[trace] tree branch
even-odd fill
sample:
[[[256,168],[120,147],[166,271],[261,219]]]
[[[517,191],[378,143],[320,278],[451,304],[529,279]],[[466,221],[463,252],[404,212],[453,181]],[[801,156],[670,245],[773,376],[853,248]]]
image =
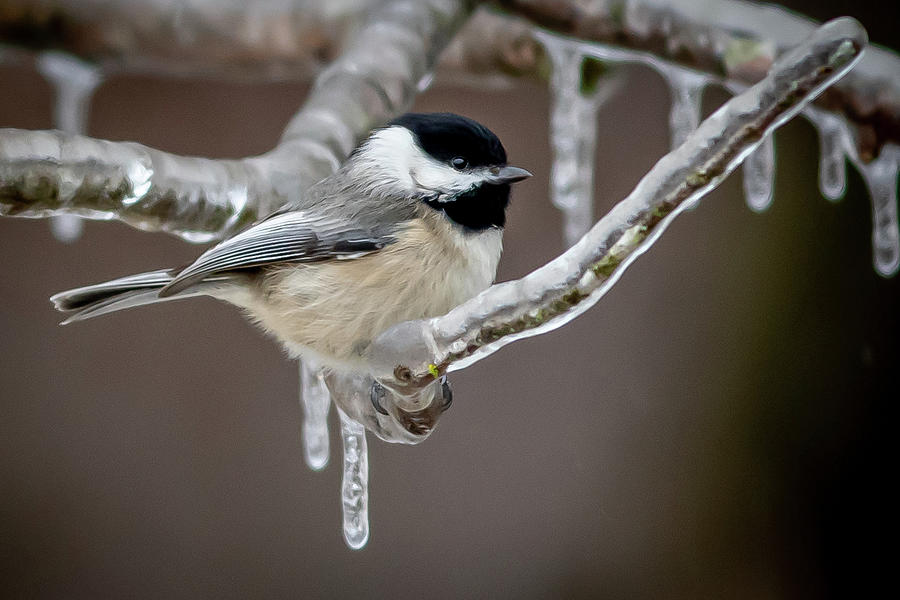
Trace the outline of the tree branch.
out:
[[[305,105],[289,123],[277,147],[264,155],[238,160],[217,160],[177,156],[132,143],[110,142],[54,131],[0,130],[0,214],[24,217],[44,217],[61,212],[102,219],[116,218],[143,229],[170,232],[195,243],[224,237],[300,195],[308,186],[332,173],[368,131],[410,108],[420,82],[428,76],[439,53],[469,15],[472,3],[464,0],[396,0],[381,6],[334,63],[319,75]]]
[[[137,4],[106,0],[6,0],[0,11],[0,42],[35,49],[61,49],[100,65],[106,71],[153,71],[185,76],[231,77],[245,79],[311,79],[332,60],[365,21],[365,14],[384,4],[384,0],[363,0],[347,4],[300,0],[270,4],[262,2],[231,3],[218,0],[194,0],[189,3],[149,0]],[[611,0],[607,2],[582,2],[578,0],[494,0],[511,17],[480,10],[445,53],[439,74],[443,81],[502,82],[513,76],[543,77],[548,72],[542,48],[520,16],[551,30],[581,39],[649,53],[674,64],[686,66],[732,82],[753,83],[763,78],[775,58],[812,33],[818,23],[773,5],[727,0],[700,0],[667,4],[651,0]],[[816,100],[820,107],[843,114],[854,125],[861,158],[869,161],[886,141],[900,142],[900,60],[894,52],[872,46],[855,71]]]
[[[338,56],[367,20],[367,16],[387,4],[387,0],[302,0],[227,2],[220,0],[194,0],[185,3],[166,0],[143,0],[139,3],[116,0],[5,0],[0,9],[0,45],[35,51],[54,50],[63,51],[95,64],[107,73],[150,72],[173,76],[223,78],[245,81],[297,80],[310,81]],[[526,21],[482,12],[474,25],[465,29],[461,42],[456,42],[443,60],[441,78],[461,79],[477,74],[498,82],[508,76],[535,72],[541,55],[540,47],[530,35],[532,28]]]
[[[770,134],[854,66],[866,44],[866,33],[856,20],[842,17],[821,27],[804,43],[782,57],[764,79],[745,92],[731,99],[700,125],[679,148],[662,158],[639,183],[633,192],[608,213],[581,240],[561,256],[519,280],[497,284],[442,317],[402,323],[379,335],[368,351],[372,375],[393,393],[392,400],[415,396],[440,375],[472,364],[512,341],[554,330],[587,310],[610,289],[630,263],[651,246],[669,224],[685,207],[694,204],[722,181]]]

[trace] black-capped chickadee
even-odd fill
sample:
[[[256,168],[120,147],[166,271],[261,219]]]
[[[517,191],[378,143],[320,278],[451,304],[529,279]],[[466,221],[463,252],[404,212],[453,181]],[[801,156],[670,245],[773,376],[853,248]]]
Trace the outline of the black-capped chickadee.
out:
[[[371,133],[336,173],[311,187],[300,202],[289,205],[212,248],[184,269],[163,269],[63,292],[51,297],[57,309],[72,313],[63,323],[79,321],[118,310],[163,301],[205,295],[231,302],[283,343],[292,356],[309,358],[329,368],[356,369],[363,364],[367,347],[378,334],[396,323],[443,314],[486,288],[493,282],[501,252],[503,231],[511,184],[531,176],[526,170],[507,165],[506,153],[499,139],[488,129],[468,118],[450,114],[408,114]]]

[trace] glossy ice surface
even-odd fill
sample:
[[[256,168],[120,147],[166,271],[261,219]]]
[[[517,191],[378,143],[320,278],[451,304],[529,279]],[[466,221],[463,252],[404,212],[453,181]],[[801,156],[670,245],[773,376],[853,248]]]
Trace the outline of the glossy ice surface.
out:
[[[57,52],[45,52],[39,56],[36,65],[38,69],[51,85],[54,91],[53,121],[56,129],[75,134],[85,134],[87,130],[87,122],[90,111],[90,102],[95,90],[102,81],[102,75],[98,68],[69,55]],[[74,214],[60,214],[52,217],[50,223],[52,232],[57,239],[63,242],[71,242],[80,238],[83,228],[82,220]]]

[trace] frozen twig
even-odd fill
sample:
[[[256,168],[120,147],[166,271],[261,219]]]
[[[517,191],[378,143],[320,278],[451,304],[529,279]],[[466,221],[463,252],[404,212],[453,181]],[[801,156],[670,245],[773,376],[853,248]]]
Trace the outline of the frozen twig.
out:
[[[578,243],[561,256],[521,279],[496,285],[442,317],[399,324],[380,335],[369,349],[371,372],[378,381],[401,398],[431,384],[438,375],[467,366],[515,340],[544,333],[565,324],[592,306],[610,289],[631,262],[650,247],[676,215],[711,191],[777,128],[856,64],[867,42],[865,30],[853,18],[841,18],[825,24],[797,48],[782,57],[763,80],[725,104],[699,126],[680,147],[663,157],[639,183],[633,192],[599,221]]]
[[[25,217],[45,217],[64,212],[97,219],[116,218],[142,229],[170,232],[190,241],[201,242],[223,237],[302,194],[306,187],[333,172],[363,136],[410,106],[421,82],[430,72],[439,53],[469,14],[471,3],[464,0],[394,0],[381,7],[351,41],[342,55],[318,76],[306,104],[289,123],[278,147],[263,155],[239,160],[218,160],[177,156],[132,143],[103,141],[56,131],[0,130],[0,214]]]

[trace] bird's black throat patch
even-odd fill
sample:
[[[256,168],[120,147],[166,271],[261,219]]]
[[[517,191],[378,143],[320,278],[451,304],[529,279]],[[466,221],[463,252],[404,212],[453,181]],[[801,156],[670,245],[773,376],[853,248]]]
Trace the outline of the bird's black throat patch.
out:
[[[481,231],[491,228],[502,228],[505,224],[505,212],[509,203],[510,191],[510,184],[497,185],[482,184],[447,201],[439,201],[431,199],[423,200],[427,205],[436,210],[443,211],[447,217],[464,228],[471,231]]]

